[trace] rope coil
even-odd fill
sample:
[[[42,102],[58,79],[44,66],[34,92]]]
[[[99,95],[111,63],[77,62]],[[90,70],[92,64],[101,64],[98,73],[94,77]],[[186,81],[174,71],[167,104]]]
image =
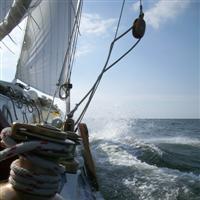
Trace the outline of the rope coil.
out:
[[[15,139],[18,134],[20,135],[19,129],[14,131],[14,128],[6,128],[2,130],[1,135],[2,143],[8,148],[0,152],[0,161],[4,160],[17,155],[20,155],[20,159],[26,160],[31,163],[38,168],[42,170],[42,172],[38,172],[36,173],[30,169],[24,168],[20,164],[19,160],[14,161],[11,165],[11,170],[9,179],[9,183],[11,183],[14,188],[31,194],[45,196],[51,196],[57,193],[61,189],[62,185],[61,183],[63,179],[62,177],[65,172],[65,167],[59,164],[61,160],[72,160],[74,157],[76,144],[71,140],[67,139],[59,143],[57,142],[50,141],[38,139],[35,139],[31,141],[22,142]],[[43,172],[52,172],[49,174]],[[23,132],[25,128],[21,128]]]
[[[34,109],[36,110],[38,117],[38,121],[41,122],[41,119],[42,117],[38,107],[35,101],[28,96],[29,95],[23,94],[23,91],[17,89],[10,86],[6,86],[0,83],[0,94],[2,94],[8,97],[10,100],[12,104],[14,113],[15,119],[18,120],[17,111],[16,113],[16,108],[20,109],[21,111],[24,107],[24,110],[28,111],[29,113],[33,113]],[[26,115],[23,115],[24,120],[24,122],[27,122],[28,124],[28,120]],[[23,114],[23,110],[22,113]]]
[[[33,194],[35,194],[47,196],[51,196],[55,194],[58,190],[61,179],[59,176],[49,176],[40,174],[36,175],[30,172],[32,171],[25,169],[21,167],[19,167],[19,160],[15,160],[11,165],[11,170],[9,179],[9,183],[11,183],[14,188],[20,190]]]

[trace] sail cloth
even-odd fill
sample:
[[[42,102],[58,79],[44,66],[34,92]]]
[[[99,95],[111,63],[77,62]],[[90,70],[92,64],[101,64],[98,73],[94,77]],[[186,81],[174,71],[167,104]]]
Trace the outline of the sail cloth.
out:
[[[33,8],[38,2],[38,0],[0,0],[0,41],[14,29],[21,21],[27,14],[30,10],[29,7]]]
[[[31,12],[31,16],[29,16],[27,21],[27,25],[20,57],[18,62],[16,74],[15,79],[18,79],[23,82],[38,90],[47,94],[53,96],[56,88],[56,84],[59,79],[64,83],[68,72],[67,68],[69,67],[66,63],[64,67],[67,69],[62,69],[65,58],[65,56],[69,43],[70,38],[78,9],[78,4],[80,4],[80,1],[68,0],[56,0],[58,1],[50,0],[48,1],[44,0]],[[59,76],[62,70],[62,77]]]
[[[2,23],[2,22],[6,16],[8,12],[12,5],[13,1],[14,0],[1,0],[0,3],[0,23]]]

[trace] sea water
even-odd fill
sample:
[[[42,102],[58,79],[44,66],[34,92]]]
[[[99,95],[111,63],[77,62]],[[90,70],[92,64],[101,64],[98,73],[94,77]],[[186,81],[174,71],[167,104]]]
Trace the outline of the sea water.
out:
[[[88,120],[92,152],[95,160],[101,190],[106,200],[200,200],[200,119],[119,119],[115,120],[109,119]]]

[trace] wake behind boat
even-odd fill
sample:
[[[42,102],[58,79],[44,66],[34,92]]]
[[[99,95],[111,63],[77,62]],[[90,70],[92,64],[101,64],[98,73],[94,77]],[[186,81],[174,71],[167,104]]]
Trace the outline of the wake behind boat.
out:
[[[143,36],[145,31],[145,24],[141,1],[140,2],[140,14],[131,27],[119,36],[118,31],[125,1],[123,1],[114,38],[111,43],[109,53],[105,64],[95,83],[88,92],[76,105],[72,110],[70,107],[70,92],[72,85],[70,81],[81,20],[82,0],[69,1],[23,0],[10,1],[0,1],[2,9],[0,15],[0,39],[3,45],[12,52],[14,51],[4,42],[3,38],[8,37],[15,42],[10,34],[15,27],[20,28],[19,23],[25,20],[25,32],[20,54],[17,64],[17,68],[14,80],[11,83],[0,81],[0,115],[1,145],[0,159],[1,183],[0,200],[18,199],[23,200],[31,199],[38,200],[62,199],[76,200],[103,199],[99,189],[98,179],[95,170],[95,165],[90,150],[88,130],[86,124],[81,123],[85,113],[95,93],[103,75],[105,73],[129,53],[139,42]],[[109,66],[108,63],[115,43],[124,36],[131,32],[137,40],[130,49]],[[65,104],[66,110],[61,110],[55,103],[56,98],[62,100]],[[79,109],[84,101],[85,106],[76,120],[74,120],[74,113]]]

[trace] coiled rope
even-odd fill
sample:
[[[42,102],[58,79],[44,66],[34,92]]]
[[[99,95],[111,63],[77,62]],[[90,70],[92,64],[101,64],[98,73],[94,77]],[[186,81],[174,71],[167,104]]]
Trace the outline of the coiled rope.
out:
[[[30,194],[38,195],[43,196],[50,196],[54,195],[61,190],[62,186],[61,182],[62,176],[65,172],[65,170],[63,166],[59,164],[60,159],[65,160],[69,160],[73,159],[75,150],[75,142],[68,139],[58,142],[46,141],[48,140],[33,139],[35,141],[19,142],[17,138],[17,133],[14,134],[11,128],[6,128],[2,130],[1,135],[2,143],[8,148],[0,152],[0,161],[7,159],[14,156],[19,155],[25,160],[28,160],[36,166],[42,169],[47,170],[52,172],[51,175],[39,173],[34,173],[33,171],[23,168],[19,164],[19,160],[14,161],[11,166],[11,170],[9,180],[9,182],[14,188]],[[24,128],[21,129],[24,130]]]
[[[42,116],[36,103],[33,99],[31,99],[27,96],[24,95],[23,92],[16,90],[15,90],[10,86],[5,86],[0,84],[0,93],[8,97],[10,100],[12,104],[13,108],[14,115],[16,120],[18,120],[17,112],[16,111],[16,107],[21,110],[24,108],[24,110],[28,111],[29,113],[33,113],[34,109],[34,107],[37,112],[39,124],[41,121]],[[22,113],[24,118],[24,122],[27,122],[27,117]]]

